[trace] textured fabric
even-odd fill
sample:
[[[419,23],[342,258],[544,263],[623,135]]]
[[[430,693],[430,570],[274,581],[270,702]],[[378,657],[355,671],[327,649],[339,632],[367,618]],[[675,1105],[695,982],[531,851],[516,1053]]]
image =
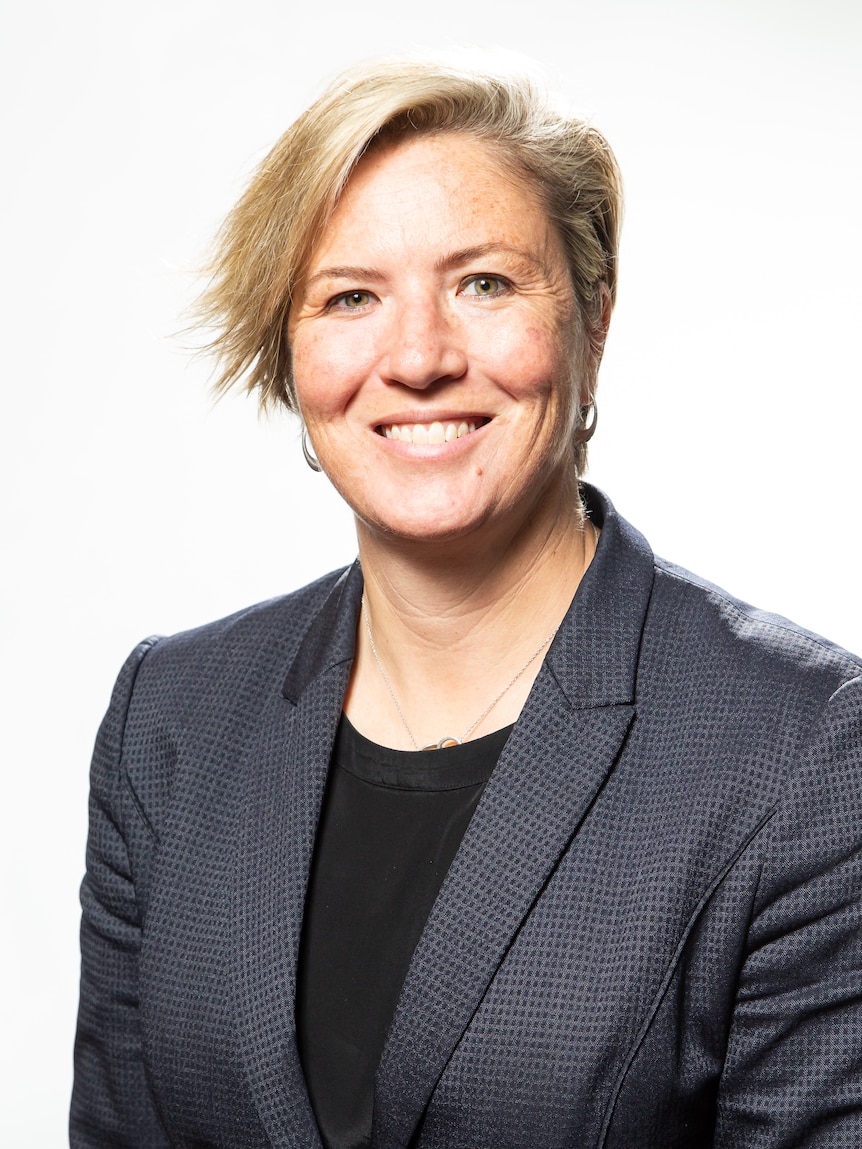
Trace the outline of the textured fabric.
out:
[[[376,1076],[373,1144],[380,1149],[701,1149],[859,1149],[862,1134],[862,662],[821,639],[751,607],[659,559],[598,493],[587,490],[592,516],[603,528],[599,547],[473,816],[414,952]],[[355,568],[196,632],[144,644],[124,667],[97,742],[93,765],[88,868],[82,891],[82,983],[72,1115],[73,1147],[320,1148],[300,1065],[294,1025],[296,966],[305,895],[326,774],[354,648],[362,574]]]
[[[337,734],[317,834],[302,929],[296,1015],[300,1059],[325,1149],[367,1149],[371,1138],[374,1079],[385,1038],[412,953],[447,871],[506,740],[510,727],[451,748],[405,752],[380,746],[363,737],[343,715]]]

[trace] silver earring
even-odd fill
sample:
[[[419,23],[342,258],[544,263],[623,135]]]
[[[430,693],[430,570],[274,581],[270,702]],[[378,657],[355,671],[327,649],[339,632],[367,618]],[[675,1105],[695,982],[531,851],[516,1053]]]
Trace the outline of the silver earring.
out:
[[[590,404],[581,407],[581,416],[584,424],[578,434],[578,441],[581,443],[586,443],[592,438],[596,430],[598,415],[597,403],[594,398]],[[586,419],[592,408],[592,420],[587,426]]]
[[[301,441],[303,454],[305,461],[311,470],[318,473],[322,471],[321,466],[309,447],[308,442],[306,429],[303,425],[301,433]]]

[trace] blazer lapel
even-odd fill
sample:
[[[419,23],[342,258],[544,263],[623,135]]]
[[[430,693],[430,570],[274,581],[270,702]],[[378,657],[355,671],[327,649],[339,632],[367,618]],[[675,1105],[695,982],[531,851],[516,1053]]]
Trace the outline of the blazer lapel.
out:
[[[404,985],[378,1073],[373,1144],[378,1149],[407,1145],[447,1062],[472,1017],[520,925],[532,907],[614,763],[634,713],[631,705],[577,713],[559,704],[557,685],[544,670],[534,689],[529,713],[516,725],[473,818],[419,942]],[[556,716],[550,731],[547,718]]]
[[[261,712],[258,734],[246,761],[246,796],[239,831],[234,910],[233,982],[237,990],[237,1022],[248,1079],[269,1140],[276,1149],[310,1149],[321,1144],[297,1051],[295,1025],[296,976],[302,918],[316,830],[334,738],[351,665],[361,580],[356,568],[342,577],[309,629],[282,690],[280,682]]]
[[[600,548],[582,583],[470,824],[431,913],[408,971],[377,1074],[373,1142],[375,1149],[395,1149],[409,1145],[439,1079],[514,938],[614,766],[635,713],[634,698],[638,650],[653,579],[653,556],[645,540],[619,519],[603,497],[588,487],[585,491],[594,520],[604,527]]]

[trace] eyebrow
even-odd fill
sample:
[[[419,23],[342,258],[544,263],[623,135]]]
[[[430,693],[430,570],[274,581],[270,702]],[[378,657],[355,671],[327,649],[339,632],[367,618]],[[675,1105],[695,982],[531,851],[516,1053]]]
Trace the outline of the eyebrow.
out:
[[[436,264],[437,271],[459,267],[484,257],[499,254],[513,256],[542,271],[546,269],[543,260],[527,249],[501,242],[491,242],[456,250],[439,259]],[[385,277],[381,271],[372,267],[353,265],[338,265],[319,269],[304,284],[306,290],[322,280],[350,280],[358,282],[373,283],[382,282]]]
[[[330,267],[322,268],[309,277],[304,286],[306,290],[321,280],[338,279],[361,281],[372,283],[382,282],[384,276],[380,271],[373,268],[350,265],[341,265]]]
[[[438,262],[438,269],[444,269],[448,267],[458,267],[467,263],[473,262],[486,256],[500,254],[512,256],[540,270],[545,270],[545,262],[531,250],[515,245],[502,242],[489,242],[482,244],[458,250],[451,253]]]

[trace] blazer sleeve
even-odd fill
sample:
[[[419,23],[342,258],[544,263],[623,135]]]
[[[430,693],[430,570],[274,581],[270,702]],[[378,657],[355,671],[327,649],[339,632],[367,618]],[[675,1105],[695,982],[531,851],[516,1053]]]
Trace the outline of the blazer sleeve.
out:
[[[70,1144],[73,1149],[158,1149],[169,1144],[151,1098],[143,1064],[138,982],[142,924],[132,873],[129,843],[153,836],[123,776],[123,738],[126,719],[139,667],[156,640],[143,642],[124,663],[98,735],[92,760],[86,875],[82,883],[81,968],[80,998],[74,1060],[75,1071],[70,1120]]]
[[[786,795],[767,828],[758,893],[739,982],[724,1069],[720,1085],[716,1149],[827,1149],[862,1147],[862,677],[844,684],[831,698],[817,732],[806,747]]]

